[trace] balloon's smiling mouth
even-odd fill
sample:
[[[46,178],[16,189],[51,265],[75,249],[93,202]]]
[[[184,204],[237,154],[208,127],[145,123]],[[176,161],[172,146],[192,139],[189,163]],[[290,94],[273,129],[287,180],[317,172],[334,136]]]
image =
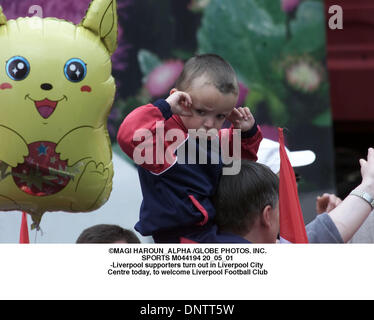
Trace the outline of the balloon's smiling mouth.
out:
[[[27,98],[33,101],[38,112],[41,116],[45,119],[49,118],[55,110],[56,109],[59,102],[65,99],[67,100],[67,97],[64,95],[61,99],[56,101],[50,100],[46,98],[43,100],[35,100],[31,98],[29,94],[25,95],[25,99]]]

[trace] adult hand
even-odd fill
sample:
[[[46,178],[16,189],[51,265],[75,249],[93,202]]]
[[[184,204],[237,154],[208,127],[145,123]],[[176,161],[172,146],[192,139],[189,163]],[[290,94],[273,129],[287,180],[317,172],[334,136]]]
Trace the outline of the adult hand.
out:
[[[359,160],[361,168],[361,172],[362,180],[361,186],[364,190],[365,191],[370,193],[370,195],[374,196],[374,149],[369,147],[368,151],[367,160],[361,159]]]
[[[339,205],[342,201],[340,198],[333,194],[324,193],[322,196],[318,196],[316,202],[316,208],[317,214],[320,214],[325,212],[329,212]]]

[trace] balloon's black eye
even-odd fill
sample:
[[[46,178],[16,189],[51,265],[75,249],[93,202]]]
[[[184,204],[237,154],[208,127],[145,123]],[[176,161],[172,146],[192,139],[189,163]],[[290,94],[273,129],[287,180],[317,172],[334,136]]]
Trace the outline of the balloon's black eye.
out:
[[[13,80],[18,81],[25,79],[28,75],[30,71],[30,65],[28,61],[23,57],[19,56],[15,56],[8,60],[6,64],[6,72],[9,77]]]
[[[67,61],[64,68],[64,72],[65,76],[69,81],[76,82],[82,81],[85,77],[87,72],[87,68],[85,63],[81,60],[77,58],[74,58]]]

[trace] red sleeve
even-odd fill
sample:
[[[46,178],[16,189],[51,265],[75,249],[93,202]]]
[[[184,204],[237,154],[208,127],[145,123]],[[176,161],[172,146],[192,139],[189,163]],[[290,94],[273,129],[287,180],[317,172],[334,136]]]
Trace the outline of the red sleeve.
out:
[[[255,123],[252,129],[246,132],[242,132],[238,129],[234,129],[232,125],[229,129],[221,129],[219,133],[222,154],[225,156],[225,152],[225,148],[229,150],[229,155],[226,155],[232,157],[234,153],[234,147],[235,141],[240,141],[240,158],[255,161],[257,161],[257,154],[259,147],[261,141],[263,137],[260,127]]]
[[[120,127],[117,136],[118,143],[122,150],[137,164],[155,174],[160,174],[173,165],[176,161],[175,151],[177,147],[185,140],[186,136],[184,132],[172,118],[170,107],[165,100],[158,100],[153,104],[149,104],[139,107],[133,111],[125,118]],[[176,129],[171,132],[170,129]]]

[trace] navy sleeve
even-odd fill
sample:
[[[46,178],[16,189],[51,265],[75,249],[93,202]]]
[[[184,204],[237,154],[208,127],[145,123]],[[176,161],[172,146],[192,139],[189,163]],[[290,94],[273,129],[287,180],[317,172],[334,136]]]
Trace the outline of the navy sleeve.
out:
[[[258,126],[256,120],[253,126],[250,130],[243,132],[241,132],[241,137],[244,138],[250,138],[254,136],[257,132],[258,130]]]
[[[159,99],[152,104],[157,107],[158,107],[165,119],[166,120],[170,118],[173,114],[172,113],[171,108],[167,101],[163,99]]]

